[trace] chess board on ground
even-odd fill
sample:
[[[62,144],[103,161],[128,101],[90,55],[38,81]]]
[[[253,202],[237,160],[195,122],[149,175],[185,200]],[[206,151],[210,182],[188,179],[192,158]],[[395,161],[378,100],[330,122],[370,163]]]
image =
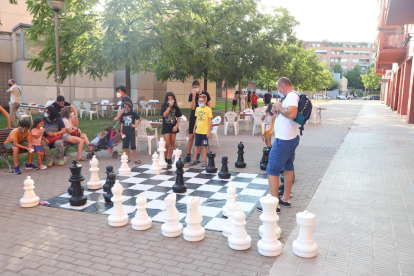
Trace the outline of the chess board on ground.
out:
[[[264,196],[268,190],[268,184],[267,175],[263,174],[255,174],[231,172],[231,179],[220,179],[217,174],[206,173],[205,169],[195,168],[184,168],[184,181],[188,187],[186,193],[181,194],[177,194],[177,199],[176,206],[180,214],[180,221],[185,226],[185,218],[187,211],[187,207],[186,203],[188,198],[196,196],[200,197],[200,202],[199,211],[203,217],[202,226],[209,230],[221,231],[226,219],[222,214],[221,208],[225,205],[227,197],[227,188],[229,183],[233,183],[237,191],[237,195],[236,199],[239,205],[246,215],[246,220],[254,210],[259,202],[260,197]],[[124,188],[123,195],[123,207],[125,212],[132,218],[135,216],[136,196],[142,192],[147,199],[147,212],[154,222],[164,222],[165,203],[164,199],[168,194],[173,193],[172,188],[175,182],[176,175],[174,169],[164,170],[159,174],[150,174],[150,165],[142,165],[131,169],[131,176],[116,176]],[[70,196],[67,192],[49,199],[49,207],[54,207],[99,214],[110,215],[113,211],[113,204],[106,203],[103,196],[105,192],[101,189],[97,190],[88,190],[86,186],[87,178],[83,183],[88,201],[86,205],[77,207],[70,206],[69,201]]]

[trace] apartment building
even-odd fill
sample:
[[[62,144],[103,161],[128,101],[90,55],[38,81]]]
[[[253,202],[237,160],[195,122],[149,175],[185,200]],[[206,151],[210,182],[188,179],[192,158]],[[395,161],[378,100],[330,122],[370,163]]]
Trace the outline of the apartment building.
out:
[[[371,64],[375,62],[375,50],[372,43],[360,42],[332,42],[325,40],[321,41],[306,41],[303,46],[307,49],[314,49],[319,58],[321,62],[327,62],[330,67],[338,63],[342,66],[344,72],[351,70],[354,66],[359,65],[363,72],[367,72]]]
[[[378,23],[378,35],[375,43],[376,49],[376,74],[383,76],[381,88],[381,98],[392,110],[397,112],[408,124],[414,124],[414,70],[412,69],[414,53],[414,1],[388,0],[381,0],[381,8]]]

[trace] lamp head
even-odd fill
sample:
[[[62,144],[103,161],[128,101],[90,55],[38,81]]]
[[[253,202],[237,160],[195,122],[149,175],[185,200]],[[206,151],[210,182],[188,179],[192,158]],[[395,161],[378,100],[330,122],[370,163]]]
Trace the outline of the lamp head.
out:
[[[63,8],[64,10],[65,5],[65,1],[63,0],[47,0],[48,6],[53,10],[56,12],[58,12],[62,10]]]

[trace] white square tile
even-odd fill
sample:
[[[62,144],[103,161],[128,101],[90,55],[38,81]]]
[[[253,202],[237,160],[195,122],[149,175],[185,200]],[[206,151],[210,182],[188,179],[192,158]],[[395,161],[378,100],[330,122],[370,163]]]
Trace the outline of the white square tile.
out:
[[[264,190],[247,189],[244,189],[239,193],[242,195],[258,196],[262,196],[267,192]]]
[[[153,177],[148,178],[150,179],[157,180],[169,180],[175,176],[172,175],[157,175]]]
[[[130,199],[131,198],[133,197],[129,196],[123,196],[123,201],[121,202],[124,202]],[[98,202],[105,202],[105,199],[103,199]]]
[[[175,181],[165,181],[161,183],[156,186],[168,187],[172,187],[175,183]]]
[[[102,190],[104,189],[100,189],[93,192],[96,193],[102,193],[100,194],[107,193]]]
[[[122,208],[123,206],[123,211],[128,214],[132,213],[136,210],[135,206],[133,206],[123,205]],[[115,210],[113,206],[112,208],[111,208],[103,213],[104,214],[110,215],[114,213]]]
[[[144,168],[148,169],[152,166],[148,164],[145,164],[137,167],[142,168],[143,168],[146,169]]]
[[[162,211],[160,212],[156,215],[153,217],[152,218],[153,221],[160,222],[165,222],[164,220],[164,216],[166,212],[167,211]],[[186,215],[185,213],[179,213],[179,220],[183,219]]]
[[[198,208],[198,212],[199,211],[201,215],[205,216],[214,217],[220,213],[221,212],[221,208],[215,207],[205,206],[201,206],[201,204]]]
[[[131,172],[129,176],[134,177],[132,176],[136,176],[142,173],[138,172]]]
[[[199,175],[199,173],[189,172],[185,172],[183,176],[186,177],[194,177],[198,175]]]
[[[148,199],[155,199],[165,194],[161,192],[146,191],[142,193],[144,194],[144,196]]]
[[[186,196],[177,202],[186,204],[189,198],[190,199],[195,197],[193,196]],[[208,199],[209,198],[204,198],[200,197],[200,205]]]
[[[208,175],[214,174],[218,174],[216,173],[207,173],[205,170],[200,173],[205,174],[210,174]]]
[[[200,190],[213,192],[216,192],[220,190],[221,188],[222,190],[222,186],[214,185],[209,185],[205,184],[207,185],[203,185],[196,190]]]
[[[228,187],[230,183],[232,183],[233,184],[235,188],[244,188],[248,186],[250,184],[246,182],[229,182],[229,183],[224,186]]]
[[[226,181],[230,181],[235,178],[233,177],[235,176],[232,176],[228,179],[222,179],[217,176],[219,175],[215,176],[215,177],[211,179],[214,180],[219,180]]]
[[[226,222],[227,219],[223,218],[213,218],[206,224],[204,228],[210,230],[222,231],[223,227],[223,226]]]
[[[154,187],[154,185],[153,185],[137,184],[135,185],[130,187],[127,189],[140,190],[141,190],[145,191],[149,189]]]
[[[208,182],[209,180],[209,179],[193,178],[190,179],[185,182],[187,183],[200,184],[204,184]]]
[[[146,170],[148,171],[141,172],[144,174],[152,174],[151,170]],[[161,173],[165,172],[167,170],[161,170]]]
[[[144,178],[140,178],[132,177],[121,181],[123,183],[137,183],[137,184],[142,182],[148,179]]]
[[[70,203],[67,203],[60,206],[62,208],[77,210],[81,210],[95,203],[96,203],[96,201],[92,201],[88,200],[86,204],[81,206],[71,206]]]
[[[61,195],[58,197],[69,198],[72,196],[67,193],[66,193]],[[85,190],[84,193],[85,196],[90,194],[94,192],[90,192]]]
[[[187,195],[193,192],[195,190],[190,189],[186,189],[188,190],[184,193],[177,193],[175,194],[182,195]],[[173,193],[173,191],[171,190],[166,193]]]
[[[222,200],[227,200],[227,194],[225,193],[216,193],[214,194],[209,198],[221,200],[224,199]]]
[[[241,173],[237,175],[237,177],[250,178],[254,178],[258,176],[258,174],[251,174],[245,173]]]
[[[257,184],[268,185],[268,179],[254,179],[250,182],[253,184]]]
[[[242,209],[242,211],[249,212],[255,207],[256,203],[250,203],[237,201],[239,205]]]
[[[165,210],[166,206],[165,201],[161,200],[153,200],[147,203],[147,208],[154,209]]]

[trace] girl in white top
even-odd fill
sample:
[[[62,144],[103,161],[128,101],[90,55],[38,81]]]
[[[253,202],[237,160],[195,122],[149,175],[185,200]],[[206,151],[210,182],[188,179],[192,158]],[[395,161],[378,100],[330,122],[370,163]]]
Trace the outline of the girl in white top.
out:
[[[239,111],[243,112],[245,110],[246,102],[246,96],[244,91],[241,91],[240,96],[240,106],[241,110]]]
[[[271,147],[272,144],[271,139],[272,134],[273,130],[275,116],[272,112],[273,103],[270,103],[265,111],[263,111],[262,120],[265,124],[265,130],[263,135],[265,143],[267,147]]]

